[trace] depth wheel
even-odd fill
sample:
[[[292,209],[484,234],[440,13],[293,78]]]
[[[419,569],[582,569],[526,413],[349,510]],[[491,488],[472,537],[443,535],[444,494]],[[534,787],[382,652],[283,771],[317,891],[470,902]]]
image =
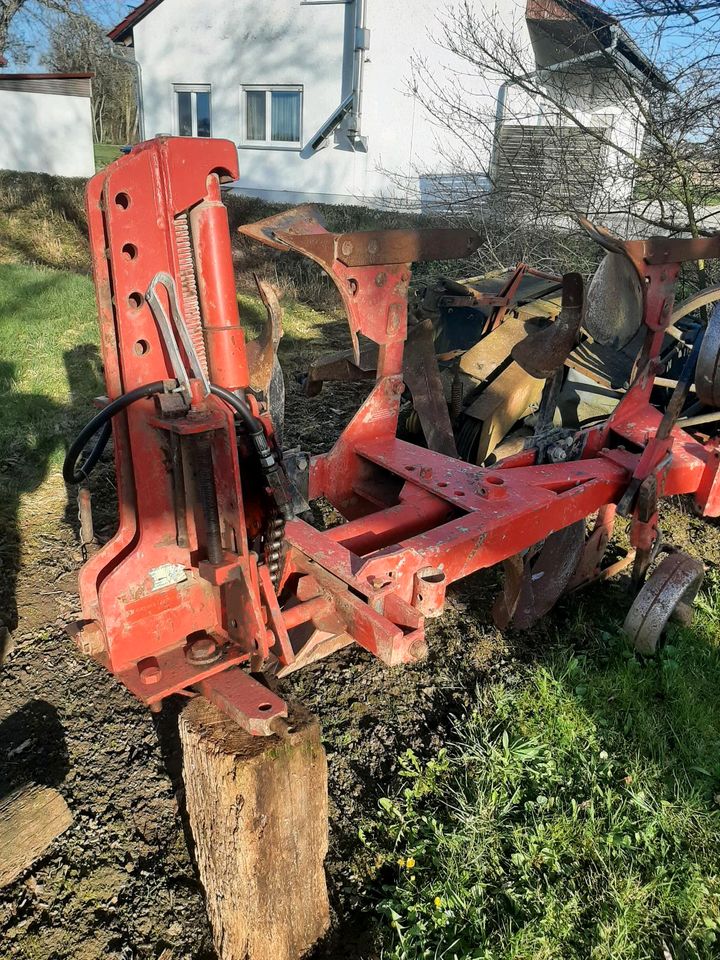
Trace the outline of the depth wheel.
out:
[[[630,640],[638,653],[648,656],[653,655],[670,620],[675,619],[687,624],[692,620],[692,604],[703,580],[704,570],[702,563],[682,552],[675,552],[663,559],[637,595],[624,621],[623,631]]]

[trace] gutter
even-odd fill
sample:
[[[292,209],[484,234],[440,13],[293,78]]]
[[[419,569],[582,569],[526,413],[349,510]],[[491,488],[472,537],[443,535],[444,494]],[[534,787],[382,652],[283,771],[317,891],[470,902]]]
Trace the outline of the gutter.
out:
[[[138,142],[143,142],[145,139],[144,107],[142,85],[142,75],[141,66],[134,54],[134,47],[132,60],[120,54],[114,47],[110,51],[110,56],[128,66],[133,66],[136,77],[136,128],[138,136]]]
[[[367,138],[362,135],[361,127],[362,115],[363,78],[365,54],[370,45],[370,31],[366,28],[367,6],[367,0],[355,0],[355,17],[353,63],[353,74],[352,107],[349,114],[347,129],[348,136],[355,149],[367,151]]]

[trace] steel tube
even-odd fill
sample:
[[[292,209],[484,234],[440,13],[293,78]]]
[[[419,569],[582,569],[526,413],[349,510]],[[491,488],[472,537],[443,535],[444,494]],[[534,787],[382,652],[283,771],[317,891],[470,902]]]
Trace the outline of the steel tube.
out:
[[[249,377],[244,332],[239,318],[227,212],[220,198],[219,179],[214,173],[208,179],[207,197],[190,211],[190,218],[198,286],[211,381],[219,386],[232,391],[248,387]]]

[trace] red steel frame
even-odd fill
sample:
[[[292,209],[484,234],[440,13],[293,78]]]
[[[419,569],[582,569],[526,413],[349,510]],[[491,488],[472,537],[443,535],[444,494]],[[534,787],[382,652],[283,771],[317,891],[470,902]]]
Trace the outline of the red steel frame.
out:
[[[268,518],[268,498],[242,434],[238,440],[231,410],[213,396],[202,399],[193,380],[193,405],[180,416],[153,398],[139,401],[112,422],[121,519],[116,536],[85,564],[79,581],[83,615],[78,634],[80,644],[109,668],[139,698],[154,708],[171,693],[201,690],[259,734],[269,732],[267,721],[284,713],[284,704],[234,665],[288,671],[354,640],[389,665],[417,660],[425,654],[424,619],[442,614],[446,587],[458,579],[508,559],[559,530],[619,501],[652,477],[656,497],[694,493],[699,513],[720,515],[717,442],[703,445],[676,427],[659,440],[661,415],[649,402],[664,331],[669,323],[680,261],[719,255],[718,241],[648,241],[625,246],[643,281],[647,338],[633,384],[607,422],[585,432],[581,460],[538,466],[531,450],[486,470],[397,440],[410,265],[423,241],[415,230],[335,236],[320,228],[264,231],[262,222],[247,231],[276,247],[303,251],[327,268],[343,297],[355,346],[359,333],[379,344],[377,382],[330,452],[310,461],[309,497],[325,496],[349,521],[323,533],[297,518],[287,523],[281,580],[274,586],[255,542]],[[228,141],[158,138],[133,150],[89,182],[87,202],[107,388],[110,399],[150,381],[173,379],[173,372],[143,293],[158,271],[170,273],[181,291],[189,251],[180,224],[189,222],[210,380],[230,390],[246,390],[250,378],[238,316],[227,217],[219,200],[218,179],[238,177],[236,147]],[[204,552],[205,534],[191,484],[193,436],[209,437],[222,534],[224,562],[210,565]],[[633,545],[648,550],[657,534],[657,511],[639,507],[637,496],[630,505]],[[272,440],[272,425],[261,404],[250,398]],[[214,659],[192,656],[210,638]],[[182,299],[186,321],[192,310],[192,296]]]

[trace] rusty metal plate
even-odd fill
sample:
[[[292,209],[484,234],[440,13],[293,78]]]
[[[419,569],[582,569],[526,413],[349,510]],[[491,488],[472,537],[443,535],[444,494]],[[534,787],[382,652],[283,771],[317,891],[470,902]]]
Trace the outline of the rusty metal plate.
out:
[[[544,381],[533,377],[527,373],[516,362],[511,362],[508,367],[485,388],[479,398],[466,409],[467,416],[483,422],[476,458],[476,463],[480,464],[489,456],[518,420],[528,413],[530,407],[540,402]]]
[[[287,707],[284,701],[241,669],[233,668],[212,676],[196,684],[197,691],[243,728],[253,735],[260,736],[271,736],[274,732],[272,725],[274,720],[287,717]]]
[[[720,306],[716,306],[712,311],[705,331],[697,362],[695,377],[695,387],[698,398],[704,405],[715,408],[720,407]]]
[[[602,344],[621,348],[631,340],[641,325],[643,312],[643,295],[639,277],[631,262],[624,256],[608,252],[601,262],[590,283],[587,294],[585,315],[583,325],[594,340]]]
[[[314,233],[330,235],[327,231],[321,214],[318,208],[311,204],[305,204],[253,223],[241,225],[237,231],[242,234],[265,244],[284,251],[288,249],[288,243],[278,239],[278,233],[286,233],[293,237],[296,233],[302,235]]]
[[[303,205],[238,229],[240,233],[278,249],[290,248],[304,252],[317,261],[329,265],[337,259],[347,266],[364,266],[411,263],[432,260],[462,259],[474,252],[480,245],[480,236],[474,230],[455,228],[436,228],[421,230],[402,230],[361,231],[341,234],[329,232],[318,209],[312,205]]]
[[[548,537],[533,556],[520,565],[516,556],[506,568],[506,579],[503,593],[496,603],[493,612],[496,624],[502,629],[511,622],[513,627],[520,630],[529,629],[536,621],[549,612],[569,585],[582,556],[585,544],[585,520],[581,520]]]
[[[276,231],[275,235],[278,239],[318,260],[328,263],[338,260],[347,266],[354,267],[391,264],[401,264],[437,260],[463,259],[473,253],[480,244],[479,235],[472,230],[451,228],[435,228],[419,230],[360,231],[346,234],[320,233],[302,235],[295,231],[289,232]]]
[[[447,404],[445,398],[434,347],[433,326],[431,320],[427,319],[416,324],[410,329],[403,360],[403,375],[405,383],[412,395],[413,403],[429,449],[453,457],[458,456]]]
[[[560,314],[553,324],[544,329],[531,334],[513,348],[512,353],[513,359],[528,373],[537,378],[547,378],[560,368],[577,343],[582,316],[583,296],[583,282],[580,274],[570,273],[563,276],[562,308]]]
[[[611,233],[603,227],[592,223],[583,217],[578,217],[579,223],[592,239],[606,250],[628,257],[639,268],[643,263],[657,265],[679,263],[695,260],[716,259],[720,257],[720,233],[706,237],[690,238],[655,237],[645,240],[625,241]]]
[[[669,621],[675,616],[688,623],[692,616],[692,604],[703,580],[704,568],[701,562],[682,552],[676,552],[664,558],[637,595],[624,621],[623,631],[633,644],[636,651],[644,655],[653,655]]]
[[[531,333],[539,329],[538,324],[524,319],[509,317],[499,326],[469,349],[460,359],[460,370],[465,374],[481,381],[489,379],[497,369],[509,360],[513,347]]]

